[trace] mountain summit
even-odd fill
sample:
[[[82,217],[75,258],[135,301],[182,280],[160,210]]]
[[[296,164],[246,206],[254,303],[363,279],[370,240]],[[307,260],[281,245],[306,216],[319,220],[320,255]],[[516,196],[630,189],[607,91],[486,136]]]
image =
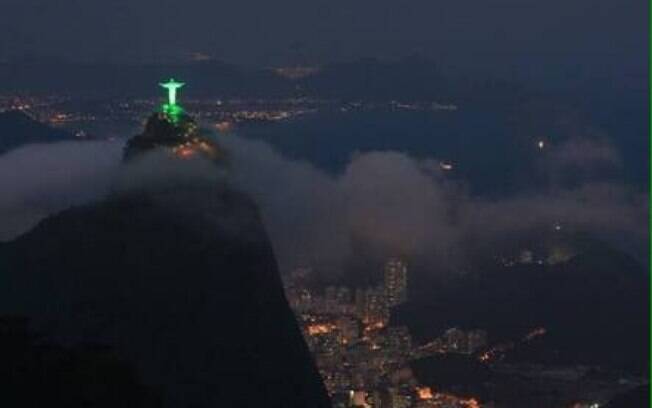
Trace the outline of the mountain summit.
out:
[[[119,190],[101,202],[67,210],[43,221],[34,230],[0,247],[0,314],[28,317],[33,329],[49,341],[64,345],[95,344],[110,347],[119,358],[132,366],[137,377],[160,397],[165,407],[328,407],[329,402],[325,389],[285,298],[272,249],[255,204],[249,197],[228,187],[225,182],[214,182],[201,178],[202,182],[139,189]],[[129,179],[131,166],[141,166],[140,157],[161,147],[174,154],[168,157],[165,167],[188,165],[186,158],[209,163],[201,169],[218,167],[203,154],[218,148],[195,132],[194,120],[184,115],[175,124],[163,113],[151,116],[144,133],[133,138],[127,145],[125,171]],[[44,395],[32,392],[20,395],[55,405],[71,403],[56,395]],[[85,406],[105,406],[91,398]],[[183,148],[192,149],[193,155],[177,154]],[[202,143],[210,147],[205,152]]]

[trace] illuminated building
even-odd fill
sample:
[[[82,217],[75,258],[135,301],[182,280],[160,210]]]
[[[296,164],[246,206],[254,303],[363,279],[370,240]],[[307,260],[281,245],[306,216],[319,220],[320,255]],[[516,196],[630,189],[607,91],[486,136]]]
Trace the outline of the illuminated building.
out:
[[[417,387],[416,392],[417,390],[417,395],[420,400],[428,400],[433,399],[433,393],[431,388],[427,386],[423,386],[421,387]]]
[[[344,343],[349,344],[358,339],[360,331],[359,323],[358,323],[357,319],[347,316],[343,316],[338,318],[336,324],[340,332],[342,341]]]
[[[385,294],[388,306],[392,307],[398,305],[407,301],[407,266],[405,262],[397,258],[392,258],[387,261],[384,270],[384,276]]]
[[[349,406],[352,407],[359,407],[370,408],[371,406],[367,399],[367,392],[359,390],[357,391],[350,391],[350,395]]]
[[[403,394],[398,388],[394,387],[389,387],[387,390],[387,398],[385,399],[386,403],[383,408],[386,406],[390,408],[409,408],[412,402],[412,398],[408,395]]]
[[[361,320],[366,324],[368,328],[382,328],[387,324],[389,317],[389,311],[384,289],[381,286],[376,288],[369,288],[363,291],[356,291],[356,306],[358,314]]]

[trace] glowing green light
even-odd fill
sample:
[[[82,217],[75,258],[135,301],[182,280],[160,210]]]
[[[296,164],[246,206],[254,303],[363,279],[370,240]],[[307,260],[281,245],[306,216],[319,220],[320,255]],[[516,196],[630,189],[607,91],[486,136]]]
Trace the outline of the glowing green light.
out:
[[[173,79],[168,80],[170,81],[164,83],[160,83],[160,86],[168,90],[168,104],[172,106],[176,105],[176,100],[177,90],[185,85],[185,83],[178,82]]]
[[[177,90],[185,85],[185,83],[179,82],[171,79],[166,82],[158,84],[164,88],[168,91],[168,102],[162,106],[162,111],[168,115],[173,122],[177,121],[183,112],[183,108],[176,103],[177,95]]]

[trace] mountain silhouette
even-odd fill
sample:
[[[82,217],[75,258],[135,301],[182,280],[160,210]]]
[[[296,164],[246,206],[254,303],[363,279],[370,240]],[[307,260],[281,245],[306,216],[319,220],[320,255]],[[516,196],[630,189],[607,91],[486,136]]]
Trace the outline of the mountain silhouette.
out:
[[[278,96],[292,94],[293,84],[267,69],[249,69],[216,60],[184,63],[175,62],[163,63],[129,64],[94,62],[80,62],[43,58],[36,58],[4,63],[0,61],[0,89],[7,91],[25,91],[78,93],[89,96],[89,89],[94,91],[90,94],[154,96],[158,93],[151,86],[151,78],[164,78],[172,72],[197,86],[187,92],[190,96],[208,95],[233,96],[238,95],[261,96]],[[42,74],[47,71],[59,73],[56,77]]]
[[[66,130],[56,129],[39,122],[35,120],[22,111],[14,110],[9,111],[0,112],[0,154],[23,145],[33,143],[49,143],[74,139],[74,135]]]
[[[135,378],[133,367],[120,360],[110,348],[88,344],[66,347],[49,342],[30,330],[29,323],[25,318],[7,316],[0,319],[0,357],[4,363],[0,375],[3,386],[3,392],[0,400],[4,406],[19,407],[48,406],[83,406],[101,408],[123,407],[128,408],[161,408],[161,401],[150,389],[142,384]]]
[[[63,347],[75,347],[81,344],[96,344],[112,348],[117,358],[132,366],[137,380],[160,397],[165,407],[328,407],[330,402],[292,312],[285,299],[273,251],[254,202],[247,196],[229,187],[227,181],[216,182],[198,177],[167,183],[132,183],[128,189],[119,188],[103,201],[67,210],[46,219],[30,232],[0,247],[1,289],[0,314],[29,317],[32,329]],[[168,168],[193,164],[174,155],[174,144],[151,143],[151,151],[163,150]],[[124,166],[135,165],[149,153],[146,144],[136,144],[140,147]],[[165,116],[155,115],[149,120],[164,121]],[[213,169],[215,159],[211,161],[201,169]],[[126,178],[133,182],[134,175],[126,171]],[[185,139],[179,126],[179,141]],[[208,161],[198,155],[193,160]]]

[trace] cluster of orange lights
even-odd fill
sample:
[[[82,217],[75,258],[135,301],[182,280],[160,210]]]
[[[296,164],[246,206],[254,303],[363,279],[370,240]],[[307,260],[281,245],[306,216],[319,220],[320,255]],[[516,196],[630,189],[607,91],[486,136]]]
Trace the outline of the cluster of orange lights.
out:
[[[479,408],[481,407],[479,403],[476,399],[472,398],[467,399],[463,399],[450,394],[440,393],[434,392],[431,387],[425,386],[416,387],[417,397],[421,400],[427,401],[431,401],[436,404],[441,403],[445,404],[448,406],[453,403],[455,403],[466,408]]]
[[[381,321],[377,321],[369,324],[364,327],[364,331],[365,333],[369,332],[383,329],[385,327],[385,323]]]
[[[233,123],[228,121],[223,121],[215,124],[215,127],[219,132],[224,133],[230,132],[233,128]]]
[[[424,387],[417,387],[416,391],[417,391],[418,398],[422,400],[428,400],[433,399],[434,396],[431,388],[426,386],[422,386]]]
[[[473,398],[469,399],[460,401],[463,403],[461,404],[466,404],[467,408],[480,408],[480,405],[478,401]]]
[[[486,351],[478,356],[478,360],[481,362],[486,363],[499,359],[506,352],[513,349],[517,345],[513,342],[509,342],[507,343],[498,345]],[[534,329],[524,336],[522,342],[528,342],[547,333],[546,329],[542,327],[539,327]]]
[[[307,331],[309,335],[313,336],[325,334],[329,333],[336,329],[336,325],[329,323],[321,323],[319,324],[314,324],[307,326]]]
[[[512,350],[515,346],[514,342],[509,342],[504,344],[500,344],[487,351],[483,353],[478,357],[479,361],[484,363],[488,363],[497,360],[502,359],[507,351]]]
[[[53,124],[58,124],[66,122],[69,118],[69,115],[68,115],[64,113],[56,113],[58,114],[54,114],[50,119],[50,123]]]
[[[188,159],[193,157],[197,153],[203,153],[211,157],[215,156],[215,148],[207,142],[198,139],[194,139],[191,141],[186,142],[183,144],[179,145],[172,148],[172,152],[179,158],[184,159]]]
[[[195,152],[193,148],[185,146],[181,146],[183,147],[178,147],[174,149],[174,152],[178,158],[187,159],[193,156]]]

